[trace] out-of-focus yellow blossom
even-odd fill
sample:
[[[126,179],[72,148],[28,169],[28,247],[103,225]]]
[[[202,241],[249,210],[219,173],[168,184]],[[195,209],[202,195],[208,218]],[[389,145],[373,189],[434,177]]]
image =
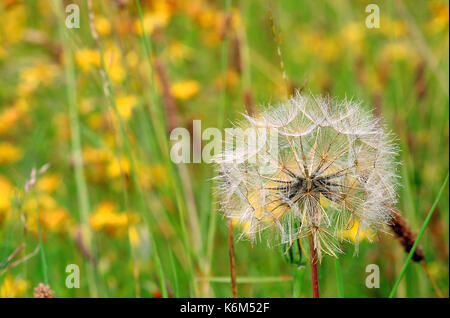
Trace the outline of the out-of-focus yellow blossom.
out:
[[[358,221],[355,221],[350,229],[346,230],[341,233],[341,235],[343,239],[347,239],[355,243],[356,242],[361,241],[365,239],[372,241],[376,238],[375,237],[374,233],[368,228],[362,229],[360,229]],[[359,235],[358,233],[359,230]]]
[[[390,62],[403,61],[416,62],[417,56],[414,49],[409,43],[405,42],[393,42],[385,45],[381,52],[381,59]]]
[[[402,20],[397,20],[384,16],[383,15],[380,19],[381,28],[376,28],[373,30],[378,31],[388,37],[393,38],[398,38],[406,35],[407,31],[408,31],[406,23]]]
[[[26,96],[32,93],[37,89],[40,84],[47,86],[47,85],[51,84],[54,79],[59,73],[59,67],[55,64],[43,62],[38,62],[31,67],[25,69],[19,74],[20,79],[20,83],[17,87],[17,92],[19,96]]]
[[[28,111],[28,104],[25,99],[21,98],[8,108],[7,106],[4,110],[0,111],[0,135],[8,133],[17,123],[20,118]]]
[[[7,163],[12,163],[21,160],[23,156],[23,152],[21,148],[12,144],[13,143],[5,142],[0,142],[0,164]]]
[[[231,27],[235,30],[242,28],[242,20],[240,10],[236,8],[232,8],[231,15]]]
[[[446,30],[448,30],[449,22],[449,8],[448,4],[438,1],[430,1],[430,5],[432,13],[432,18],[427,27],[433,33],[437,33]]]
[[[38,192],[37,200],[35,197],[31,197],[26,200],[23,205],[24,212],[26,216],[27,228],[30,232],[37,233],[37,217],[39,213],[40,222],[44,230],[48,230],[59,233],[67,233],[71,226],[73,226],[73,222],[68,211],[59,205],[53,197],[48,194],[42,192]]]
[[[50,210],[54,209],[58,207],[57,203],[53,197],[47,194],[41,194],[37,199],[37,200],[34,198],[30,198],[25,201],[23,205],[24,211],[30,214],[31,214],[35,213],[37,209],[42,210]]]
[[[363,50],[363,44],[365,32],[365,30],[362,24],[353,22],[348,24],[340,31],[340,35],[347,47],[349,47],[359,53]]]
[[[195,18],[200,26],[205,29],[214,29],[218,30],[221,24],[224,20],[223,16],[220,11],[211,8],[207,8],[202,10],[198,12]]]
[[[111,31],[111,25],[108,19],[103,16],[96,16],[95,21],[95,27],[97,31],[100,35],[109,35]]]
[[[171,88],[171,92],[172,94],[176,99],[185,100],[189,99],[193,97],[199,92],[200,88],[200,86],[198,82],[194,80],[185,80],[183,81],[179,81],[172,84]]]
[[[135,213],[129,212],[117,212],[117,207],[115,203],[110,201],[103,201],[95,208],[93,212],[90,216],[89,220],[92,227],[95,231],[105,230],[107,234],[112,236],[117,235],[121,235],[125,234],[129,223],[134,223],[138,221],[139,217]]]
[[[140,242],[140,239],[139,234],[135,226],[130,226],[129,229],[128,233],[130,242],[131,245],[135,247],[139,246]]]
[[[0,175],[0,224],[1,224],[3,220],[9,216],[9,211],[10,209],[13,192],[13,188],[9,180],[4,177]]]
[[[100,54],[97,50],[86,48],[84,48],[77,51],[76,50],[75,56],[75,60],[77,64],[81,69],[81,70],[85,72],[89,72],[93,67],[100,67],[101,65],[101,61]]]
[[[70,220],[69,222],[70,217],[69,213],[66,209],[62,208],[57,208],[52,210],[45,210],[40,212],[40,219],[42,227],[49,230],[56,232],[63,233],[67,233],[67,229],[70,228]]]
[[[368,71],[366,75],[367,75],[368,87],[369,87],[373,90],[371,91],[381,91],[384,85],[383,81],[382,80],[377,72],[372,72]]]
[[[239,218],[235,217],[236,218],[232,218],[232,225],[235,227],[240,229],[246,236],[251,237],[251,231],[250,233],[251,228],[251,225],[249,221],[240,224],[239,222]]]
[[[139,64],[139,56],[135,51],[132,51],[128,52],[125,58],[126,60],[127,66],[132,69],[137,67]]]
[[[0,29],[0,43],[4,45],[10,45],[19,42],[23,37],[23,35],[26,25],[27,14],[25,6],[22,4],[14,4],[7,7],[4,3],[0,3],[0,9],[1,23],[2,27]]]
[[[340,55],[342,50],[343,45],[333,37],[327,36],[320,32],[311,29],[307,29],[300,33],[301,46],[305,50],[311,55],[320,60],[327,62],[335,61]]]
[[[92,111],[93,109],[93,103],[91,99],[87,98],[82,98],[80,102],[78,104],[78,108],[81,114],[86,114]]]
[[[137,97],[133,95],[120,95],[116,97],[116,105],[119,113],[123,119],[127,120],[131,117],[133,108],[136,106],[137,102]]]
[[[119,83],[125,78],[125,71],[121,64],[122,54],[119,48],[115,45],[111,45],[106,49],[104,54],[105,62],[106,69],[110,78],[112,82]]]
[[[54,114],[53,123],[56,128],[58,139],[61,142],[67,142],[70,138],[70,130],[66,128],[70,127],[70,122],[67,113],[59,113],[55,115]]]
[[[168,24],[171,15],[170,8],[167,3],[159,1],[155,3],[155,10],[151,12],[144,13],[143,19],[143,23],[144,29],[146,33],[151,34],[157,28],[164,28]],[[137,19],[134,24],[134,29],[137,34],[142,34],[142,27],[141,23],[139,19]]]
[[[202,28],[204,32],[202,35],[202,42],[206,45],[212,47],[216,46],[221,43],[224,30],[224,24],[226,19],[224,13],[214,8],[209,7],[203,3],[198,3],[198,5],[191,8],[185,8],[187,12],[196,23]],[[232,16],[231,26],[233,26],[233,18]]]
[[[37,6],[39,13],[40,16],[47,18],[54,14],[53,9],[53,5],[51,2],[47,1],[38,1],[37,4]]]
[[[101,184],[107,182],[107,174],[106,174],[108,162],[112,156],[110,152],[104,149],[100,149],[91,147],[85,147],[83,150],[83,157],[86,169],[86,175],[89,182],[97,184]]]
[[[103,114],[99,113],[93,113],[88,116],[87,121],[88,126],[93,130],[96,131],[98,130],[104,125],[105,121]]]
[[[122,158],[121,157],[120,162],[116,157],[112,158],[107,167],[107,173],[108,177],[112,178],[116,178],[122,175],[121,174],[121,173],[128,174],[130,173],[130,164],[128,159],[126,158]]]
[[[107,150],[90,147],[85,147],[83,150],[83,158],[86,164],[87,163],[102,163],[107,160],[111,157],[110,153]]]
[[[160,185],[165,183],[168,179],[167,171],[164,165],[158,164],[148,165],[138,161],[137,168],[138,176],[141,184],[144,189],[150,189],[156,184]]]
[[[211,30],[207,30],[202,36],[202,43],[207,46],[210,47],[214,47],[220,44],[221,43],[221,39],[219,33]]]
[[[240,77],[238,73],[236,71],[228,69],[226,73],[225,80],[226,86],[230,88],[231,87],[233,87],[237,85]],[[216,81],[217,86],[220,88],[222,88],[222,84],[223,78],[222,76],[219,76]]]
[[[7,52],[1,45],[0,48],[0,60],[2,60],[6,58],[7,56]]]
[[[54,174],[46,174],[44,175],[39,177],[36,184],[36,189],[41,192],[50,193],[54,191],[61,186],[61,176]]]
[[[173,41],[175,42],[170,43],[168,47],[168,51],[170,59],[175,62],[176,62],[188,59],[193,55],[192,49],[178,41]]]
[[[9,274],[8,273],[5,277],[3,282],[0,288],[0,298],[11,298],[24,297],[29,284],[27,281],[21,278],[13,278],[13,276]]]

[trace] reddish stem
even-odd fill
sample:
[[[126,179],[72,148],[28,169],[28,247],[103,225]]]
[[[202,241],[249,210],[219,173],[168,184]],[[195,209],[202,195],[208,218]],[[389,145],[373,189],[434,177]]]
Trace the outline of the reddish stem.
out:
[[[319,283],[318,278],[317,263],[317,259],[316,250],[314,246],[314,241],[312,235],[309,236],[310,257],[310,262],[312,275],[312,279],[313,297],[316,298],[320,298],[319,295]]]
[[[236,271],[235,255],[234,250],[234,244],[233,231],[232,222],[230,218],[227,220],[228,244],[230,263],[230,271],[232,290],[232,295],[233,299],[238,297],[237,292]]]

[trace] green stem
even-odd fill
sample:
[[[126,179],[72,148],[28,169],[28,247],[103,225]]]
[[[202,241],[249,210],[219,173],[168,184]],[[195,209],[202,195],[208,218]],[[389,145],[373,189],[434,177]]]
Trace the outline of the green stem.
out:
[[[45,252],[42,236],[42,231],[41,227],[40,216],[37,197],[34,199],[36,200],[37,212],[36,210],[37,216],[37,223],[38,235],[39,247],[41,263],[41,267],[44,281],[44,284],[47,285],[49,284],[48,274],[48,270]]]
[[[335,265],[336,277],[337,285],[338,295],[340,298],[344,298],[344,292],[343,279],[341,267],[339,259],[335,258]]]
[[[72,156],[74,163],[74,169],[78,206],[80,216],[80,220],[86,237],[87,248],[95,253],[95,249],[92,243],[93,239],[93,235],[89,223],[89,199],[87,185],[84,174],[84,166],[82,154],[82,149],[80,127],[78,112],[76,91],[75,70],[73,60],[73,56],[68,39],[69,35],[67,30],[62,24],[64,17],[60,15],[62,9],[60,1],[55,1],[59,24],[58,23],[60,37],[64,45],[64,66],[67,101],[69,108],[70,132],[71,140]],[[86,270],[88,278],[88,286],[91,297],[98,297],[98,290],[96,282],[96,278],[95,267],[87,261],[86,266]]]

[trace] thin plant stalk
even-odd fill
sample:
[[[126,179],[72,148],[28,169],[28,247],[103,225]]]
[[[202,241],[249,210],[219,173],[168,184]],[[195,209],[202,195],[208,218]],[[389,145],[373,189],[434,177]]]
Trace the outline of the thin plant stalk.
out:
[[[276,283],[291,282],[296,278],[293,276],[269,276],[259,277],[241,276],[236,278],[236,284],[255,284]],[[231,282],[230,277],[226,276],[215,276],[213,277],[199,277],[198,280],[201,281],[208,281],[213,283],[217,283],[230,284]]]
[[[222,130],[224,125],[224,121],[226,110],[226,74],[228,66],[228,54],[229,40],[227,34],[228,30],[224,30],[224,35],[222,45],[221,63],[222,85],[221,96],[220,101],[217,121],[218,129]],[[210,216],[208,229],[209,229],[207,240],[207,258],[209,261],[205,269],[205,275],[208,276],[210,275],[211,267],[211,263],[214,247],[214,240],[216,229],[216,218],[217,214],[215,210],[216,210],[217,200],[216,195],[212,189],[211,191],[212,195],[211,204],[211,209],[213,212]],[[226,15],[229,15],[231,7],[231,0],[226,0],[225,7]],[[228,242],[229,250],[230,248],[230,242]],[[211,189],[214,188],[212,184]]]
[[[68,35],[65,28],[60,21],[59,26],[60,36],[64,44],[64,66],[66,86],[67,98],[69,109],[70,131],[72,152],[72,156],[74,164],[75,179],[77,191],[77,197],[80,214],[80,219],[86,238],[87,247],[91,250],[93,249],[92,241],[93,237],[89,222],[89,197],[84,173],[82,151],[80,127],[78,112],[76,92],[75,73],[73,59],[73,55],[68,40]],[[96,281],[95,267],[87,261],[86,266],[86,270],[88,278],[88,287],[91,297],[99,297]],[[57,12],[61,12],[61,5],[59,1],[55,1]],[[62,21],[63,17],[58,14],[58,20]]]
[[[238,294],[237,293],[236,270],[235,257],[234,247],[233,232],[232,221],[233,220],[229,219],[227,220],[228,242],[229,253],[230,263],[230,275],[231,279],[232,295],[233,298],[237,298]]]
[[[39,248],[41,264],[42,271],[44,283],[46,285],[50,284],[49,283],[48,274],[48,270],[45,252],[42,236],[42,230],[41,226],[39,208],[37,202],[37,198],[35,198],[36,202],[37,224],[38,236]]]
[[[229,30],[231,15],[230,17],[231,0],[226,0],[225,8],[226,16],[224,23],[223,30],[222,60],[221,62],[222,68],[222,85],[221,100],[218,121],[218,128],[222,129],[224,125],[224,121],[226,110],[226,76],[228,65],[228,56],[229,38],[228,34]],[[234,246],[233,227],[231,219],[227,219],[227,231],[228,247],[230,263],[230,272],[231,284],[232,296],[237,299],[236,268]]]
[[[285,66],[281,50],[281,36],[280,32],[277,37],[273,15],[272,9],[270,7],[269,12],[269,20],[271,28],[272,34],[272,36],[277,48],[277,54],[279,59],[280,67],[284,84],[284,87],[286,91],[286,95],[290,96],[289,95],[289,85],[287,79],[286,73]]]
[[[396,281],[389,295],[389,298],[393,298],[395,295],[401,281],[404,276],[413,256],[416,249],[419,244],[419,242],[423,235],[430,221],[434,211],[441,197],[448,182],[449,176],[448,172],[447,175],[432,206],[418,234],[414,244],[409,253],[406,259],[399,276]]]
[[[319,283],[318,279],[317,260],[317,255],[316,250],[314,246],[314,240],[312,235],[310,233],[309,237],[310,257],[310,261],[312,277],[313,298],[320,298],[319,293]]]

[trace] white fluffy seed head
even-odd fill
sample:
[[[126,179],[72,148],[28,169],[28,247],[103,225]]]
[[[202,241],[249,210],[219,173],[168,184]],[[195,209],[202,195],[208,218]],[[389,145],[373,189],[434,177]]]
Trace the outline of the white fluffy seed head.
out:
[[[392,136],[385,131],[379,121],[369,112],[362,109],[359,104],[349,100],[339,101],[328,98],[298,94],[286,102],[275,107],[269,107],[258,117],[247,117],[235,126],[241,129],[234,130],[230,139],[244,142],[229,141],[224,151],[215,160],[218,165],[218,192],[222,212],[243,228],[243,237],[261,240],[263,230],[272,229],[280,235],[282,243],[292,243],[297,239],[311,234],[320,259],[323,253],[335,256],[341,251],[342,232],[358,224],[358,232],[370,227],[372,231],[378,229],[391,219],[391,207],[396,203],[397,165],[396,158],[398,150]]]

